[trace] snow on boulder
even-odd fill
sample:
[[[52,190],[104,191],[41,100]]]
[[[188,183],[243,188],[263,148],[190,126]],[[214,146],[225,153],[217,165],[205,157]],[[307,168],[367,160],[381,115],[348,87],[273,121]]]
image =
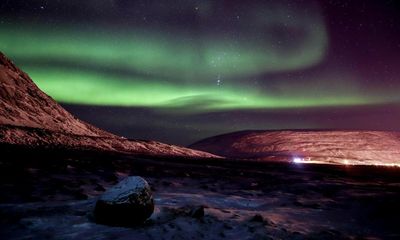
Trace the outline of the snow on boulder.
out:
[[[154,203],[150,187],[146,180],[138,176],[132,176],[125,179],[109,189],[102,195],[96,203],[94,214],[95,219],[97,223],[119,226],[129,226],[142,223],[151,216],[154,210]]]

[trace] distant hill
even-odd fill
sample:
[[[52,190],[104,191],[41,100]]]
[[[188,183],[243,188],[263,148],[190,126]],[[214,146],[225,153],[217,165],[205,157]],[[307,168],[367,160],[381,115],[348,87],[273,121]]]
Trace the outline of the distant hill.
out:
[[[400,132],[368,131],[328,131],[293,130],[271,131],[250,130],[225,134],[205,139],[189,146],[194,149],[205,151],[222,156],[232,158],[285,161],[291,161],[300,163],[305,162],[330,163],[335,164],[396,165],[400,166]]]

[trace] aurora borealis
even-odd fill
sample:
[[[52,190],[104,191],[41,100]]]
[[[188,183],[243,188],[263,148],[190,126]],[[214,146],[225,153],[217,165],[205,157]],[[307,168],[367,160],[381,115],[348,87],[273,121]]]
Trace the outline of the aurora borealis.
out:
[[[79,117],[114,132],[128,137],[160,140],[173,143],[186,144],[204,137],[230,131],[249,129],[308,128],[352,128],[397,129],[396,116],[400,116],[399,104],[400,42],[398,7],[393,1],[258,1],[182,1],[125,0],[69,1],[18,0],[1,2],[0,48],[28,73],[41,89],[64,105]]]

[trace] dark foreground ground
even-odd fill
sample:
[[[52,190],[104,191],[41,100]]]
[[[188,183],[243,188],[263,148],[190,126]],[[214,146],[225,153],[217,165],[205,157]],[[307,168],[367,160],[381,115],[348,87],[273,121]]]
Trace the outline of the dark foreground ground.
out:
[[[400,168],[392,168],[316,165],[304,165],[197,159],[148,159],[141,157],[120,156],[104,153],[51,150],[36,150],[6,146],[0,146],[1,153],[0,168],[0,239],[7,239],[273,239],[400,239]],[[139,175],[145,177],[153,187],[156,206],[153,216],[143,225],[132,228],[111,227],[93,223],[92,212],[96,198],[103,191],[128,175]],[[204,207],[204,216],[193,216],[190,211]]]

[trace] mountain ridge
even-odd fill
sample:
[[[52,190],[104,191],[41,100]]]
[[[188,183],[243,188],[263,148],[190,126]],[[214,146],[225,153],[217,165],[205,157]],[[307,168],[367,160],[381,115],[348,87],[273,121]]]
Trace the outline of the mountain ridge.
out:
[[[130,154],[138,154],[164,156],[175,156],[190,157],[211,158],[218,157],[211,154],[182,147],[152,141],[130,140],[110,133],[98,128],[78,119],[67,111],[49,96],[40,90],[27,74],[18,68],[10,59],[0,52],[0,144],[7,144],[31,146],[62,147],[68,149],[88,150],[88,149],[123,153]]]

